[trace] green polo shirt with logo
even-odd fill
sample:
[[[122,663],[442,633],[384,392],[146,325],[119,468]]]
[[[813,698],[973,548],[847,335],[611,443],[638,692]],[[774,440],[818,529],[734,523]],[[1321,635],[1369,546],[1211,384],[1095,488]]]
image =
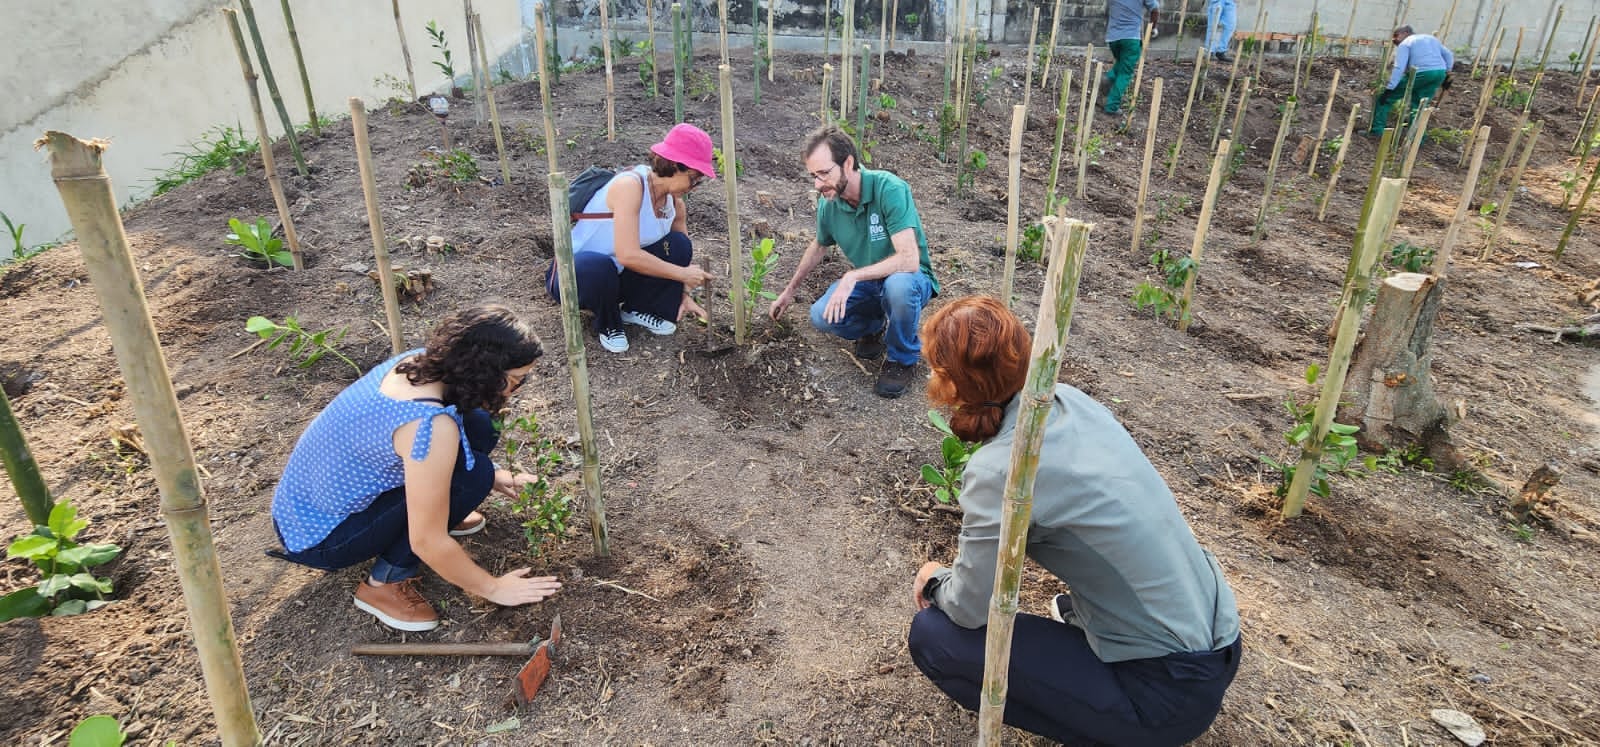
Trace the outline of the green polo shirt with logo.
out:
[[[889,237],[908,228],[913,230],[918,249],[920,270],[929,280],[937,294],[940,285],[932,272],[926,238],[909,186],[904,180],[889,172],[862,168],[861,172],[861,198],[858,206],[853,207],[841,199],[819,198],[817,218],[817,241],[821,246],[837,245],[853,267],[860,268],[876,263],[895,254]]]

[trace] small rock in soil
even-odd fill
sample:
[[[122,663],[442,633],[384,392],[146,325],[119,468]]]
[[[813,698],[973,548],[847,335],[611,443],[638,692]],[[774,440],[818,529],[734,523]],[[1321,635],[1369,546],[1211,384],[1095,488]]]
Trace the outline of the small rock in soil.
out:
[[[1486,734],[1473,718],[1463,712],[1447,709],[1434,709],[1430,714],[1434,721],[1445,727],[1459,740],[1470,747],[1476,747],[1486,741]]]

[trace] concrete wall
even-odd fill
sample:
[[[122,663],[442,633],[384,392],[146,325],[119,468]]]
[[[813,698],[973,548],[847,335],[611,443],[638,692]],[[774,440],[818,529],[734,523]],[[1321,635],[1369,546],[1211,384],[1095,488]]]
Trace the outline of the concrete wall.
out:
[[[105,162],[120,201],[148,195],[150,178],[175,160],[170,156],[218,125],[242,125],[253,139],[254,126],[234,47],[216,0],[138,0],[134,2],[0,0],[0,13],[11,32],[6,65],[0,69],[0,210],[27,227],[24,239],[30,245],[51,240],[70,228],[42,156],[32,151],[32,143],[48,128],[112,140]],[[323,116],[348,115],[348,97],[359,96],[371,104],[402,93],[380,81],[385,74],[403,82],[406,78],[390,3],[379,0],[308,2],[294,2],[296,28],[310,73],[316,106]],[[419,89],[443,88],[445,78],[429,63],[435,56],[423,27],[435,18],[446,31],[458,72],[468,71],[462,4],[457,0],[404,0],[401,6]],[[257,0],[253,4],[274,72],[292,119],[303,124],[308,118],[279,2]],[[510,2],[477,2],[493,52],[514,48],[522,38],[520,9]],[[269,126],[276,135],[282,132],[261,85]]]

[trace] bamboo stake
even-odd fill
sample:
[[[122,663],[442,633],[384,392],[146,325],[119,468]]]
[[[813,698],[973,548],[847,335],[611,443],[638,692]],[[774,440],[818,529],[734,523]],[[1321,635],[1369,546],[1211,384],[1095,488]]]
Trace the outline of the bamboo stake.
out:
[[[288,35],[293,53],[295,57],[306,101],[310,127],[314,136],[321,137],[320,122],[316,112],[311,86],[293,18],[289,0],[281,0],[281,8],[285,19]]]
[[[1145,61],[1149,55],[1147,53],[1150,34],[1155,25],[1146,22],[1143,26],[1141,45],[1141,52],[1136,67],[1136,72],[1132,87],[1132,95],[1127,107],[1127,121],[1131,122],[1133,114],[1139,104],[1139,95],[1142,84],[1142,74]]]
[[[767,0],[767,35],[766,58],[767,76],[769,83],[775,82],[775,68],[774,61],[775,55],[774,38],[774,6],[777,0]]]
[[[1353,29],[1353,24],[1356,17],[1359,5],[1359,0],[1353,0],[1349,17],[1347,23],[1346,30],[1343,37],[1344,47],[1343,53],[1345,57],[1349,57],[1351,52]]]
[[[3,461],[5,470],[31,524],[38,526],[47,526],[54,502],[28,446],[25,437],[10,405],[8,397],[0,389],[0,457]]]
[[[684,48],[684,26],[683,9],[681,3],[674,2],[671,6],[673,29],[673,45],[674,107],[675,123],[683,123],[685,119],[684,90],[685,61]]]
[[[853,62],[850,58],[854,51],[854,0],[845,0],[843,26],[841,33],[841,45],[840,94],[839,115],[841,119],[847,120],[849,115],[849,93],[852,89],[853,79]]]
[[[1052,16],[1051,27],[1045,61],[1040,80],[1040,86],[1042,87],[1048,84],[1054,51],[1056,47],[1057,32],[1059,24],[1062,0],[1055,0]]]
[[[1549,55],[1564,12],[1564,5],[1558,7],[1556,15],[1547,38],[1533,79],[1530,88],[1529,96],[1525,105],[1525,110],[1531,109],[1544,76]]]
[[[1470,206],[1476,187],[1479,173],[1488,146],[1491,129],[1486,125],[1476,131],[1470,166],[1462,186],[1461,193],[1456,211],[1447,229],[1433,263],[1433,276],[1440,277],[1447,273],[1449,260],[1454,246],[1458,239],[1462,225],[1467,219]]]
[[[399,38],[401,50],[408,78],[411,100],[416,101],[418,96],[413,67],[406,39],[405,30],[400,15],[399,0],[392,0],[393,14]]]
[[[1313,67],[1315,59],[1317,40],[1322,37],[1320,32],[1319,15],[1314,9],[1311,19],[1311,29],[1307,39],[1305,79],[1308,86],[1311,84]]]
[[[1303,36],[1296,36],[1296,43],[1295,74],[1292,82],[1291,97],[1295,98],[1299,98],[1299,88],[1301,77],[1301,64],[1303,57],[1305,44]]]
[[[1073,72],[1069,68],[1061,77],[1060,91],[1058,95],[1057,118],[1057,126],[1055,135],[1051,169],[1046,194],[1046,213],[1054,213],[1057,197],[1057,186],[1063,152],[1064,139],[1066,130],[1066,117]]]
[[[550,88],[551,82],[549,78],[549,57],[545,40],[545,16],[541,3],[535,5],[535,42],[539,74],[541,107],[544,114],[544,129],[548,167],[547,174],[553,175],[560,172],[557,153],[556,134]],[[681,75],[678,81],[679,104],[681,113]],[[676,20],[678,5],[674,2],[674,15]],[[682,121],[681,115],[677,121]],[[570,224],[570,215],[567,220]]]
[[[1391,157],[1391,147],[1398,136],[1398,129],[1388,127],[1382,134],[1360,213],[1363,218],[1371,212],[1374,202],[1377,198],[1387,170],[1388,162]],[[1343,280],[1343,286],[1347,293],[1351,281],[1359,271],[1357,250],[1353,249]],[[1387,235],[1387,222],[1379,227],[1377,238]],[[1337,329],[1339,325],[1338,316],[1331,328]]]
[[[1519,26],[1517,38],[1509,68],[1508,76],[1515,82],[1516,77],[1516,71],[1518,63],[1525,30],[1525,27]]]
[[[1222,126],[1226,113],[1226,107],[1231,99],[1241,58],[1244,56],[1241,49],[1241,53],[1233,55],[1233,62],[1231,63],[1229,76],[1223,96],[1220,100],[1219,109],[1212,134],[1211,146],[1213,150],[1220,138]]]
[[[1453,22],[1453,18],[1456,12],[1458,6],[1459,0],[1452,0],[1451,5],[1438,32],[1435,35],[1439,41],[1444,42],[1448,35]]]
[[[694,28],[694,0],[682,0],[683,29],[682,47],[680,53],[683,58],[683,67],[686,75],[692,70],[694,58],[694,44],[693,40]]]
[[[1012,638],[1041,446],[1068,335],[1090,231],[1093,225],[1070,219],[1063,221],[1052,216],[1044,220],[1053,248],[1025,386],[1021,393],[1016,437],[1004,490],[1005,504],[1000,529],[994,583],[986,629],[985,663],[979,718],[979,746],[998,747],[1001,742]]]
[[[479,61],[485,71],[485,86],[484,91],[487,101],[490,122],[494,136],[503,184],[510,184],[512,180],[510,166],[510,161],[507,157],[494,91],[494,85],[491,77],[487,74],[488,62],[485,50],[485,44],[481,43],[484,37],[480,14],[474,13],[471,20],[474,33],[480,40],[478,47]],[[608,120],[611,113],[610,104],[611,83],[608,58],[607,75],[608,107]],[[609,59],[609,45],[606,52]]]
[[[62,132],[48,131],[38,144],[49,151],[52,175],[76,235],[90,279],[98,297],[126,389],[142,433],[160,494],[161,512],[171,539],[172,551],[207,692],[222,744],[228,747],[260,744],[262,739],[254,718],[209,520],[209,515],[194,457],[145,297],[144,289],[130,251],[110,181],[101,163],[105,141],[82,141]]]
[[[719,47],[721,58],[721,65],[730,65],[728,48],[727,33],[727,0],[718,0],[719,16],[719,23],[718,27],[719,37]]]
[[[608,6],[611,0],[599,0],[600,19],[605,77],[607,132],[607,142],[616,142],[615,108],[615,96],[612,53],[612,37],[610,31]],[[492,85],[491,84],[490,101],[491,113],[493,109]],[[476,25],[481,39],[482,34],[481,25]],[[498,144],[498,125],[496,125],[497,139]]]
[[[821,88],[821,103],[819,111],[819,119],[822,124],[826,125],[830,122],[829,111],[829,96],[833,66],[829,63],[824,63]]]
[[[719,69],[721,100],[721,113],[724,163],[726,191],[726,209],[730,246],[730,271],[729,275],[733,308],[735,344],[746,345],[748,325],[746,314],[746,307],[742,236],[738,202],[738,180],[736,176],[737,161],[733,98],[730,65],[721,65]]]
[[[290,251],[293,268],[297,270],[304,269],[303,253],[285,195],[275,165],[275,161],[256,83],[256,78],[234,10],[230,8],[221,9],[230,29],[246,86],[249,93],[259,139],[262,144],[260,150],[264,172],[279,218],[284,230],[285,239]]]
[[[1337,97],[1338,86],[1342,70],[1336,68],[1332,81],[1314,145],[1307,175],[1309,177],[1315,175],[1315,170],[1325,138],[1332,109]]]
[[[1170,180],[1174,177],[1188,125],[1192,107],[1196,96],[1196,92],[1200,86],[1200,76],[1204,66],[1204,59],[1208,52],[1203,46],[1196,50],[1196,57],[1190,85],[1180,126],[1176,133],[1171,154],[1169,158],[1166,178]]]
[[[1600,37],[1596,37],[1593,31],[1600,16],[1591,16],[1590,31],[1586,36],[1585,46],[1587,47],[1578,87],[1576,105],[1581,105],[1583,92],[1587,85],[1588,78],[1596,51],[1600,46]]]
[[[654,21],[654,10],[655,0],[645,0],[644,4],[646,8],[647,22],[647,36],[649,41],[650,67],[652,80],[649,87],[653,99],[659,91],[655,81],[659,68],[657,64],[657,40]]]
[[[484,80],[488,73],[480,63],[479,49],[482,45],[472,21],[474,14],[472,7],[472,0],[463,0],[464,19],[473,89],[473,108],[475,125],[481,125],[488,115],[484,103]]]
[[[1006,238],[1006,252],[999,299],[1009,308],[1011,304],[1018,245],[1020,202],[1020,180],[1023,137],[1027,108],[1023,105],[1013,105],[1008,157],[1008,202]]]
[[[1080,94],[1078,117],[1074,133],[1075,144],[1074,155],[1074,165],[1080,165],[1083,159],[1083,150],[1086,124],[1092,116],[1090,109],[1093,103],[1090,94],[1091,77],[1098,78],[1094,73],[1093,44],[1086,44],[1085,51],[1084,68],[1079,86]]]
[[[1270,40],[1257,37],[1257,47],[1254,53],[1254,68],[1250,77],[1256,80],[1261,80],[1260,71],[1266,55],[1266,45]],[[1262,29],[1264,34],[1268,17],[1266,2],[1262,2],[1257,26],[1252,29],[1253,33],[1258,29]]]
[[[1201,267],[1206,237],[1218,196],[1223,174],[1226,169],[1232,146],[1231,140],[1225,138],[1219,142],[1213,161],[1206,192],[1203,198],[1191,249],[1192,266],[1185,280],[1179,304],[1178,332],[1186,331],[1192,319],[1191,309],[1196,278]]]
[[[1032,16],[1032,25],[1027,48],[1027,61],[1025,71],[1025,90],[1023,104],[1026,108],[1031,102],[1031,92],[1036,55],[1034,53],[1037,37],[1040,8],[1035,5]]]
[[[1344,163],[1349,143],[1354,133],[1354,128],[1361,108],[1360,104],[1353,104],[1334,161],[1330,168],[1328,185],[1322,198],[1319,203],[1317,219],[1320,223],[1325,220],[1325,213],[1332,196]]]
[[[1515,198],[1523,174],[1533,152],[1543,125],[1543,120],[1533,123],[1518,163],[1512,174],[1506,193],[1498,208],[1495,223],[1488,237],[1486,244],[1479,257],[1479,261],[1487,261],[1492,254],[1499,234]]]
[[[832,24],[832,17],[831,0],[824,0],[822,6],[824,30],[822,54],[825,62],[829,60],[829,51],[831,46]]]
[[[752,63],[753,68],[752,89],[752,98],[755,106],[761,106],[761,82],[763,66],[767,61],[765,58],[770,55],[771,39],[770,33],[763,39],[759,23],[759,5],[756,1],[752,0],[751,7]],[[763,55],[763,45],[768,53]]]
[[[1179,61],[1184,40],[1186,28],[1186,22],[1189,0],[1181,0],[1180,9],[1177,17],[1178,21],[1177,25],[1178,29],[1177,36],[1174,48],[1173,60],[1175,63]],[[1202,41],[1201,50],[1205,50],[1205,45]]]
[[[1103,67],[1103,63],[1096,62],[1090,99],[1091,104],[1087,113],[1083,130],[1085,145],[1080,147],[1080,157],[1078,165],[1078,176],[1075,193],[1078,199],[1083,199],[1086,195],[1086,173],[1090,155],[1087,151],[1086,144],[1092,137],[1094,102],[1098,97]]]
[[[1600,85],[1597,85],[1592,95],[1583,120],[1569,153],[1575,155],[1581,153],[1583,158],[1587,158],[1590,148],[1590,143],[1586,138],[1586,134],[1589,130],[1592,116],[1595,110],[1596,99],[1600,99]]]
[[[240,0],[241,9],[261,67],[261,74],[267,85],[270,96],[279,115],[285,138],[288,142],[297,170],[301,177],[309,177],[309,170],[300,148],[294,126],[285,106],[276,84],[257,25],[250,0]],[[263,140],[262,147],[263,152],[270,147],[270,143]]]
[[[1528,124],[1528,115],[1525,111],[1517,120],[1511,132],[1509,140],[1502,154],[1497,160],[1492,176],[1482,190],[1485,195],[1494,195],[1498,187],[1499,181],[1515,155]]]
[[[861,46],[859,80],[857,81],[858,101],[856,116],[856,127],[858,150],[866,153],[867,136],[866,123],[867,103],[870,75],[870,45],[864,42]]]
[[[1482,123],[1493,95],[1493,92],[1498,75],[1498,66],[1492,64],[1486,69],[1484,85],[1480,93],[1480,98],[1474,116],[1471,130],[1475,132]],[[1458,165],[1458,169],[1464,165],[1468,154],[1464,151]],[[1497,53],[1499,46],[1498,39],[1493,46],[1493,53]]]
[[[1277,168],[1280,160],[1283,143],[1293,122],[1293,116],[1297,101],[1291,98],[1285,102],[1279,130],[1273,147],[1265,180],[1263,199],[1251,237],[1252,244],[1259,241],[1264,234],[1265,221],[1272,200]]]
[[[1422,142],[1426,135],[1428,122],[1436,108],[1427,104],[1427,100],[1423,100],[1424,107],[1416,121],[1409,130],[1408,134],[1410,141],[1400,174],[1400,178],[1409,180],[1413,168]]]
[[[1405,187],[1404,180],[1383,178],[1371,208],[1364,214],[1358,227],[1351,265],[1357,270],[1348,280],[1338,318],[1338,330],[1329,363],[1324,372],[1324,383],[1312,423],[1312,432],[1304,442],[1300,458],[1289,486],[1282,512],[1284,519],[1300,515],[1323,452],[1323,442],[1328,433],[1343,390],[1360,323],[1360,310],[1366,301],[1366,290],[1370,283],[1372,270],[1380,253],[1381,237],[1398,213]]]
[[[1591,176],[1577,204],[1571,213],[1563,231],[1553,256],[1553,261],[1560,261],[1563,255],[1567,244],[1578,223],[1583,215],[1586,205],[1600,180],[1600,159],[1597,159]]]
[[[1235,142],[1236,146],[1242,153],[1245,148],[1245,143],[1242,139],[1243,120],[1253,91],[1254,78],[1247,77],[1240,89],[1240,96],[1236,108],[1233,122],[1228,136]],[[1231,173],[1227,175],[1231,177]]]
[[[888,48],[891,52],[897,35],[898,5],[898,0],[892,0],[889,20],[890,28],[888,43]]]
[[[1153,78],[1153,86],[1150,112],[1148,118],[1145,147],[1137,201],[1135,207],[1135,218],[1132,231],[1132,250],[1136,253],[1140,250],[1145,203],[1147,199],[1151,165],[1154,153],[1156,136],[1159,126],[1159,116],[1163,90],[1164,78]]]
[[[879,70],[881,76],[886,68],[886,55],[888,47],[888,17],[889,7],[888,3],[880,2],[880,33],[879,56]],[[1037,8],[1035,11],[1035,20],[1037,17]]]
[[[374,255],[383,299],[391,345],[391,354],[397,355],[405,350],[403,338],[399,305],[382,216],[379,206],[369,143],[366,110],[360,98],[352,96],[349,101],[357,157],[370,231],[374,246]]]

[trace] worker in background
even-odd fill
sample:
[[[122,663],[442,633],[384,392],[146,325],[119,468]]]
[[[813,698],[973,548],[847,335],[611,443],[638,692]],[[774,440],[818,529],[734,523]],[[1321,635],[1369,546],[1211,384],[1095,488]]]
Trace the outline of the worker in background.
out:
[[[1120,114],[1123,99],[1129,85],[1134,78],[1142,50],[1142,34],[1146,9],[1151,27],[1151,39],[1155,38],[1159,12],[1159,0],[1108,0],[1106,41],[1115,59],[1114,67],[1106,76],[1108,91],[1104,109],[1107,114]]]
[[[1414,118],[1423,100],[1436,101],[1441,88],[1447,85],[1448,74],[1454,63],[1454,54],[1432,35],[1416,33],[1407,25],[1394,30],[1392,40],[1396,46],[1392,70],[1384,90],[1377,95],[1374,105],[1370,135],[1380,135],[1387,126],[1391,108],[1404,97],[1406,89],[1410,88],[1409,110]],[[1407,68],[1412,70],[1407,81]]]

